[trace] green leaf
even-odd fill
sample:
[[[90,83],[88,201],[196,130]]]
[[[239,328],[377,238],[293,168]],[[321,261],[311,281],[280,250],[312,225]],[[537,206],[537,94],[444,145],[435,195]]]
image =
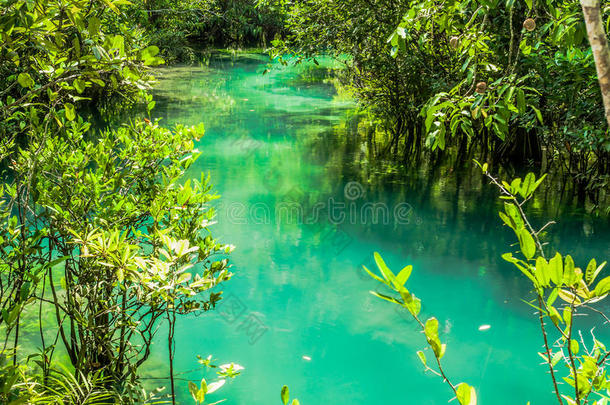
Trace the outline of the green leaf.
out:
[[[598,282],[595,288],[594,293],[595,295],[599,297],[607,294],[610,293],[610,276],[605,278],[604,278]]]
[[[511,182],[510,187],[512,193],[515,194],[519,193],[521,186],[522,182],[521,178],[516,178]]]
[[[524,198],[528,198],[533,192],[535,188],[536,181],[535,176],[534,174],[530,172],[525,177],[521,186],[519,190],[519,194]]]
[[[73,86],[77,91],[80,95],[81,94],[84,92],[86,85],[85,87],[85,83],[82,79],[78,78],[73,81]]]
[[[563,355],[563,351],[559,350],[553,356],[551,360],[551,364],[553,367],[558,364],[558,362],[562,359]]]
[[[96,45],[91,48],[91,49],[94,56],[97,60],[101,60],[104,55],[103,48],[97,45]]]
[[[405,300],[405,305],[411,314],[415,316],[419,315],[419,314],[421,310],[421,300],[413,295],[411,295],[411,299],[408,301]]]
[[[29,282],[24,282],[20,290],[20,299],[21,301],[25,301],[28,297],[30,293],[31,285],[33,285]]]
[[[591,284],[596,278],[606,265],[608,263],[604,261],[604,262],[599,265],[593,273],[590,278],[590,281],[587,281],[587,284]]]
[[[427,367],[427,362],[426,357],[423,351],[417,351],[417,355],[420,360],[425,367]]]
[[[289,388],[285,385],[284,385],[281,390],[281,399],[283,404],[286,405],[288,404],[289,398]]]
[[[371,294],[385,300],[395,304],[401,305],[402,303],[396,299],[392,297],[374,291],[370,291]]]
[[[123,269],[119,267],[119,268],[116,269],[116,274],[118,282],[121,283],[124,281],[125,275]]]
[[[88,21],[88,27],[89,35],[90,37],[95,35],[95,36],[99,35],[99,29],[101,24],[100,20],[96,17],[90,17]]]
[[[112,39],[112,48],[116,49],[119,51],[119,55],[124,55],[124,37],[120,35],[115,35]]]
[[[394,275],[390,269],[388,267],[379,254],[380,253],[374,252],[374,257],[375,261],[385,280],[392,282],[392,284],[397,285],[398,283]]]
[[[430,338],[430,337],[434,337],[438,338],[438,331],[439,323],[437,319],[433,317],[427,320],[425,324],[425,328],[424,331],[426,336]]]
[[[595,273],[596,268],[597,270],[597,264],[595,259],[593,258],[589,263],[587,266],[585,273],[585,280],[587,284],[590,284],[593,280],[593,276]]]
[[[176,282],[177,284],[181,284],[190,280],[192,276],[192,274],[190,273],[182,273]]]
[[[512,224],[511,228],[517,232],[525,226],[523,219],[518,208],[515,204],[506,202],[504,205],[505,211],[509,218]]]
[[[534,111],[539,122],[541,124],[545,123],[543,121],[542,115],[540,110],[535,107],[530,105],[530,106]]]
[[[538,281],[534,275],[527,269],[519,265],[515,264],[524,275],[525,275],[531,280],[534,285],[534,286],[538,286]]]
[[[517,106],[519,113],[523,114],[525,112],[526,106],[525,94],[523,90],[522,89],[518,89],[516,94],[516,98]]]
[[[457,387],[456,391],[457,395],[456,395],[460,405],[477,405],[477,399],[476,392],[474,388],[465,383],[460,383]]]
[[[507,215],[503,212],[499,212],[499,215],[503,222],[512,229],[516,231],[514,221]]]
[[[549,316],[555,325],[560,325],[558,324],[562,323],[562,319],[556,308],[551,306],[550,308],[549,306]]]
[[[494,121],[493,124],[493,128],[496,135],[497,135],[503,142],[508,134],[508,128],[507,126],[496,121]],[[496,117],[496,115],[493,116]]]
[[[563,281],[566,285],[570,286],[574,286],[575,284],[579,282],[582,277],[582,272],[576,268],[573,260],[570,255],[567,255],[564,260],[564,274]]]
[[[7,324],[12,324],[18,317],[21,312],[22,308],[22,304],[18,304],[14,306],[10,311]]]
[[[505,253],[500,256],[504,259],[504,260],[510,263],[517,263],[519,260],[512,255],[512,253]]]
[[[142,60],[147,61],[152,60],[159,52],[159,48],[153,45],[146,48],[141,51]]]
[[[197,396],[196,400],[201,403],[203,403],[205,399],[205,395],[207,394],[208,386],[207,388],[207,383],[205,379],[206,378],[202,378],[201,383],[201,387],[197,392]]]
[[[547,306],[550,307],[553,305],[556,300],[558,296],[559,289],[560,288],[557,287],[553,288],[547,299]]]
[[[71,257],[69,256],[63,256],[53,260],[47,264],[45,265],[49,268],[52,268],[57,265],[65,261]]]
[[[375,274],[370,271],[366,266],[363,266],[364,270],[374,279],[380,282],[389,286],[389,283],[385,280],[379,277]]]
[[[92,78],[88,79],[93,83],[101,87],[105,87],[105,82],[99,79]]]
[[[412,272],[412,266],[410,265],[402,269],[396,277],[397,281],[400,285],[404,285],[409,278]]]
[[[188,385],[189,387],[189,391],[191,394],[194,400],[197,401],[197,396],[198,388],[196,384],[191,381],[189,381]]]
[[[442,345],[438,336],[438,328],[439,324],[437,319],[433,317],[428,319],[425,324],[424,331],[425,335],[429,344],[432,348],[435,354],[439,359],[443,357],[444,353],[444,345]]]
[[[536,181],[532,190],[533,193],[545,179],[547,175],[548,174],[544,174]]]
[[[104,3],[114,12],[118,15],[120,12],[118,8],[116,6],[112,0],[103,0]]]
[[[68,119],[70,121],[74,121],[74,120],[76,117],[75,108],[73,104],[69,103],[65,103],[64,107],[65,109],[65,113],[66,119]]]
[[[561,254],[557,253],[551,260],[550,258],[548,269],[549,269],[549,273],[551,280],[554,284],[559,286],[563,284],[562,282],[563,278],[563,259]]]
[[[520,271],[530,279],[535,286],[537,286],[538,282],[536,278],[530,271],[531,266],[527,266],[527,263],[517,258],[513,257],[511,253],[506,253],[502,255],[503,259],[509,262],[514,264]]]
[[[570,348],[572,353],[576,355],[579,351],[579,345],[577,340],[573,339],[571,339],[570,342]]]
[[[549,267],[547,261],[539,255],[536,260],[536,267],[535,274],[538,281],[540,285],[546,287],[550,286],[549,282],[550,280],[550,276]]]
[[[20,73],[18,76],[18,81],[21,86],[25,88],[32,88],[35,84],[33,80],[29,74],[27,73]]]
[[[559,297],[564,301],[569,304],[579,305],[582,303],[580,299],[574,294],[571,291],[563,289],[560,289],[558,293]],[[564,320],[565,318],[565,310],[564,308]],[[566,306],[565,308],[570,308]]]
[[[528,260],[533,258],[536,252],[536,245],[534,240],[530,233],[523,227],[517,234],[522,252]]]

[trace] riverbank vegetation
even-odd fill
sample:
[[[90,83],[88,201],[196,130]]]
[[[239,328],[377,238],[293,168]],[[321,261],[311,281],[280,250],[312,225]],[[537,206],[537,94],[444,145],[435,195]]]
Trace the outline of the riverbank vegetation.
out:
[[[444,154],[451,154],[461,163],[477,158],[507,166],[534,166],[561,171],[566,179],[576,184],[582,202],[588,192],[597,201],[608,185],[610,141],[593,59],[579,2],[457,1],[448,2],[428,1],[372,2],[344,1],[329,2],[312,0],[285,5],[288,35],[275,41],[275,55],[298,55],[298,60],[313,59],[322,52],[340,57],[349,55],[340,77],[374,119],[369,140],[376,136],[382,140],[382,155],[411,165],[424,150],[428,159],[438,159]]]
[[[94,128],[83,117],[109,114],[118,106],[144,103],[149,112],[155,103],[147,92],[153,79],[149,67],[163,63],[157,46],[151,45],[142,31],[127,23],[125,1],[4,1],[0,21],[2,44],[0,48],[0,157],[3,181],[0,191],[0,305],[3,340],[0,402],[9,404],[28,403],[143,403],[158,400],[159,396],[142,389],[139,368],[150,356],[153,339],[161,326],[167,335],[168,364],[169,398],[174,399],[177,388],[173,379],[174,327],[177,317],[212,309],[222,294],[215,287],[231,278],[226,256],[233,247],[218,242],[208,230],[215,212],[208,203],[216,197],[205,176],[198,181],[182,182],[182,175],[199,156],[193,142],[203,135],[203,126],[164,128],[148,119],[139,119],[113,129]],[[219,378],[230,378],[239,373],[233,366],[220,369]]]
[[[199,62],[209,48],[230,48],[253,47],[266,48],[274,38],[285,34],[284,17],[279,7],[269,6],[261,6],[254,0],[200,0],[194,1],[176,0],[138,0],[125,8],[125,16],[131,24],[135,23],[142,27],[150,44],[158,46],[167,62]]]
[[[498,0],[461,1],[267,0],[132,0],[2,0],[0,16],[0,318],[2,335],[0,393],[1,403],[146,403],[163,399],[175,402],[178,387],[174,377],[175,327],[178,317],[212,310],[222,297],[221,287],[232,277],[227,255],[233,250],[229,242],[216,240],[212,232],[214,212],[209,203],[216,197],[207,177],[184,182],[183,175],[200,155],[193,142],[204,134],[203,125],[164,127],[150,115],[156,104],[150,92],[155,80],[152,68],[165,63],[200,62],[206,49],[217,47],[269,46],[271,57],[288,64],[330,55],[342,64],[336,76],[357,101],[367,118],[358,123],[368,158],[392,161],[405,172],[415,167],[440,165],[449,155],[457,167],[478,158],[496,167],[559,171],[565,182],[573,182],[579,203],[589,198],[600,212],[605,213],[610,177],[610,140],[596,68],[579,2],[574,1]],[[576,390],[567,403],[583,403],[590,391],[608,387],[603,370],[608,353],[598,341],[578,357],[579,344],[572,339],[571,318],[578,308],[608,295],[607,280],[591,285],[602,267],[592,261],[585,272],[576,268],[567,254],[547,262],[539,234],[527,222],[518,193],[527,201],[534,189],[523,190],[531,176],[507,186],[492,179],[511,202],[502,218],[516,233],[525,260],[507,256],[532,282],[541,319],[546,315],[560,334],[561,357],[546,344],[545,363],[567,360],[568,382]],[[168,350],[168,394],[151,393],[140,379],[141,366],[150,358],[152,342],[162,334]],[[189,383],[188,389],[197,404],[240,372],[240,365],[211,365],[211,359],[199,359],[199,365],[215,373],[214,382]],[[410,269],[394,275],[378,260],[385,279],[375,278],[399,293],[403,301],[391,300],[417,315],[415,298],[402,290]],[[433,321],[420,323],[438,361],[444,352]],[[117,113],[137,104],[145,116],[120,125],[108,124]],[[462,404],[470,403],[470,386],[450,386]],[[562,317],[552,305],[558,296],[568,303]],[[601,14],[607,23],[610,11],[606,5]],[[285,405],[289,399],[287,388],[280,397]]]

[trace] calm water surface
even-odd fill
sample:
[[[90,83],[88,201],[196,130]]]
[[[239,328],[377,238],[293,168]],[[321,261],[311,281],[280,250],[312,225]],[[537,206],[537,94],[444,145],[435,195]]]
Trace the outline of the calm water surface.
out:
[[[542,343],[532,309],[517,298],[528,292],[527,283],[499,257],[513,240],[497,218],[495,191],[474,172],[456,173],[440,168],[424,168],[407,178],[375,168],[366,158],[367,152],[356,132],[358,121],[352,100],[338,95],[320,67],[276,68],[264,76],[266,56],[246,55],[236,58],[217,58],[206,67],[175,67],[161,71],[156,113],[166,123],[206,124],[206,135],[197,146],[204,154],[190,174],[194,178],[209,172],[221,198],[216,204],[219,212],[213,235],[237,247],[232,257],[234,277],[226,286],[224,303],[215,312],[182,320],[177,327],[178,371],[195,369],[197,355],[213,354],[221,363],[234,361],[246,367],[242,376],[209,397],[210,401],[227,398],[229,404],[280,404],[279,391],[285,383],[304,405],[335,404],[444,404],[452,397],[448,388],[434,375],[424,372],[415,352],[425,347],[425,340],[408,316],[368,293],[378,286],[361,272],[362,265],[372,266],[372,252],[380,251],[395,271],[410,263],[415,267],[407,286],[423,300],[422,317],[436,316],[441,322],[441,339],[449,345],[444,360],[447,373],[457,382],[466,381],[476,387],[482,404],[548,404],[552,398],[548,378],[538,356]],[[594,221],[579,212],[557,204],[552,193],[535,200],[532,214],[536,224],[559,213],[564,218],[554,229],[552,244],[582,261],[593,256],[603,260],[610,256],[608,221]],[[149,364],[150,374],[165,366],[163,338],[159,341],[155,357]],[[178,381],[178,390],[187,393],[186,381]],[[586,327],[594,325],[595,319],[584,319]],[[180,377],[200,379],[197,372]],[[186,394],[180,402],[190,403]]]

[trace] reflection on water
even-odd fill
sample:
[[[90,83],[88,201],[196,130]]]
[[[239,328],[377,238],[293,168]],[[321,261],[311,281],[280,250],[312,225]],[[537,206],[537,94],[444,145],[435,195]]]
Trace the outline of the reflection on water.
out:
[[[450,164],[423,162],[406,175],[374,161],[358,129],[359,121],[353,102],[337,94],[327,76],[329,65],[276,68],[262,76],[267,59],[259,54],[214,60],[206,67],[178,67],[161,70],[156,113],[167,124],[205,122],[207,133],[198,146],[204,153],[191,175],[198,178],[201,172],[210,172],[221,198],[215,236],[238,246],[232,258],[236,275],[226,289],[225,301],[216,312],[180,321],[177,331],[178,370],[193,370],[197,353],[245,365],[245,373],[227,387],[210,396],[211,401],[226,397],[229,403],[279,404],[279,389],[286,383],[303,404],[445,404],[451,395],[435,376],[424,374],[415,353],[426,344],[409,317],[367,293],[378,286],[361,271],[362,264],[372,267],[372,251],[380,251],[395,270],[407,264],[415,265],[409,288],[423,299],[423,317],[436,315],[442,324],[442,340],[448,343],[446,370],[456,382],[467,381],[478,388],[482,404],[548,403],[551,388],[537,354],[541,343],[531,309],[518,298],[527,292],[527,283],[499,258],[512,242],[511,234],[498,221],[496,193],[474,169],[452,169]],[[551,242],[562,251],[572,253],[581,263],[592,255],[602,260],[610,256],[608,221],[592,220],[577,210],[560,205],[553,185],[532,203],[532,217],[537,224],[561,214],[562,221],[553,228]],[[162,338],[149,369],[164,366]],[[183,403],[189,403],[185,381]],[[492,326],[489,330],[478,330],[484,324]],[[196,372],[182,377],[198,378]]]

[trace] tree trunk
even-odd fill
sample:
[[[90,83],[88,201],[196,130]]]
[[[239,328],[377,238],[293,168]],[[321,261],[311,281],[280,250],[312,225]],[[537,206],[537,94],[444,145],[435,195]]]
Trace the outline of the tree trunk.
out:
[[[585,20],[589,40],[593,53],[597,70],[598,77],[604,105],[606,117],[609,127],[610,125],[610,53],[601,14],[601,0],[580,0]]]

